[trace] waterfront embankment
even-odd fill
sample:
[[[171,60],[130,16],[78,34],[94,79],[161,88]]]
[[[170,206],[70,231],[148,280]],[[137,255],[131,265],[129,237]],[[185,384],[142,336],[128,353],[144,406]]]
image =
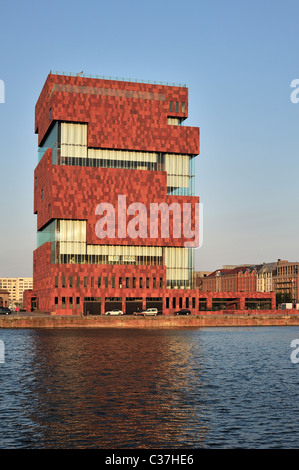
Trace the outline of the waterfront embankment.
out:
[[[46,314],[17,314],[0,317],[0,328],[180,328],[221,327],[280,326],[299,326],[299,314],[295,313],[288,313],[285,311],[274,311],[263,313],[257,311],[230,313],[220,312],[211,312],[200,315],[181,316],[161,315],[154,317],[149,316],[147,317],[142,316],[138,317],[129,315],[119,316],[66,316]]]

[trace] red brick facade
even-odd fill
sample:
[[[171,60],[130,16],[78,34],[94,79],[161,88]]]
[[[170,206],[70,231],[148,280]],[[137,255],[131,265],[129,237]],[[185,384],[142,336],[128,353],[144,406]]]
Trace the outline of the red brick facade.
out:
[[[87,149],[97,149],[179,155],[193,157],[199,153],[199,128],[169,124],[168,118],[176,118],[178,123],[188,117],[188,91],[187,87],[158,85],[49,74],[35,108],[35,131],[38,135],[38,145],[43,147],[50,132],[56,122],[87,124]],[[271,294],[215,293],[207,294],[195,289],[167,289],[167,270],[164,253],[161,263],[146,262],[138,264],[90,264],[83,262],[75,264],[53,260],[52,253],[55,242],[44,242],[33,253],[33,273],[34,289],[23,297],[28,310],[32,298],[36,298],[37,308],[43,311],[66,315],[79,315],[83,313],[103,314],[108,307],[116,306],[126,313],[156,305],[164,314],[170,314],[182,308],[189,308],[192,314],[234,306],[243,310],[252,304],[262,304],[262,308],[275,308],[275,300]],[[175,236],[173,228],[182,227],[182,219],[170,216],[169,237],[162,237],[161,229],[166,220],[161,217],[158,237],[151,237],[148,231],[145,237],[132,238],[127,233],[121,238],[118,232],[118,212],[116,211],[116,233],[114,237],[101,239],[97,236],[95,228],[99,218],[95,211],[99,203],[110,203],[117,209],[118,196],[125,196],[127,205],[138,202],[146,206],[148,223],[150,203],[177,204],[181,210],[188,203],[192,210],[190,216],[190,230],[194,230],[198,221],[196,207],[199,197],[168,194],[167,172],[158,167],[154,170],[94,167],[72,164],[60,164],[52,158],[52,149],[48,148],[35,169],[34,177],[34,212],[37,216],[37,231],[43,231],[51,221],[67,220],[86,221],[86,246],[100,245],[143,246],[182,248],[191,239],[183,234],[179,237]],[[131,220],[127,214],[126,224]]]
[[[204,277],[198,279],[198,285],[200,290],[206,292],[256,292],[257,288],[257,273],[254,268],[242,267],[238,267],[231,269],[221,269],[217,270],[210,274]]]
[[[194,127],[167,125],[167,117],[188,118],[188,88],[181,87],[157,85],[119,81],[57,75],[49,74],[35,108],[35,131],[38,135],[38,145],[42,142],[48,130],[54,121],[62,121],[88,123],[88,146],[92,148],[122,149],[189,154],[199,155],[199,129]],[[170,102],[174,104],[170,112]]]
[[[34,252],[34,281],[39,288],[38,295],[38,309],[44,311],[54,311],[58,314],[80,314],[84,312],[84,298],[102,299],[98,312],[103,314],[105,310],[105,300],[111,298],[120,298],[120,308],[126,312],[126,302],[130,299],[141,299],[141,309],[147,308],[147,298],[161,298],[161,309],[164,314],[170,314],[183,308],[189,308],[192,314],[198,314],[208,311],[217,311],[226,304],[229,309],[231,304],[237,309],[243,310],[255,302],[259,304],[265,303],[264,307],[275,309],[276,305],[275,293],[205,292],[195,289],[165,289],[166,271],[165,266],[107,266],[81,265],[79,270],[78,265],[64,264],[50,264],[51,250],[50,243],[46,243]],[[101,286],[98,288],[98,277],[101,277]],[[122,288],[119,287],[119,278],[122,278]],[[136,289],[132,285],[134,277],[136,281]],[[70,287],[70,278],[72,278],[73,287]],[[55,305],[55,297],[58,298],[58,305]],[[68,303],[72,297],[72,308]],[[156,288],[152,287],[156,278]],[[58,287],[55,287],[56,275]],[[77,286],[77,277],[81,285]],[[107,278],[107,287],[105,287],[105,278]],[[140,277],[142,281],[142,288],[140,288]],[[64,297],[66,304],[61,303]],[[128,279],[128,287],[125,286]],[[115,283],[113,288],[113,277]],[[79,301],[77,306],[77,297]]]
[[[154,239],[150,239],[150,203],[165,203],[169,205],[176,202],[181,206],[181,215],[183,211],[183,204],[190,204],[192,219],[191,230],[195,230],[195,219],[198,215],[195,204],[199,202],[199,198],[190,196],[166,196],[166,172],[104,168],[52,165],[51,160],[51,150],[48,149],[34,172],[35,180],[34,205],[34,211],[37,215],[37,225],[38,231],[52,219],[87,220],[87,243],[92,244],[164,246],[174,246],[183,247],[185,243],[193,240],[185,237],[173,238],[173,229],[178,223],[182,225],[181,232],[183,236],[183,218],[173,220],[172,212],[170,214],[169,239],[159,237]],[[146,206],[147,216],[148,236],[144,238],[112,238],[98,239],[95,229],[99,216],[94,213],[98,203],[108,202],[115,207],[116,235],[118,234],[118,195],[125,195],[127,206],[135,202],[141,202]],[[161,218],[159,218],[159,232],[161,236]],[[134,216],[127,216],[127,225]],[[134,181],[134,190],[131,186]]]

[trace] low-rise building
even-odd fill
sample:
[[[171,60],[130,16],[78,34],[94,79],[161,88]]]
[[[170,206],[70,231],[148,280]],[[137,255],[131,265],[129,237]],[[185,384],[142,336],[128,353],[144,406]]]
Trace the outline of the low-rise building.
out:
[[[33,288],[33,278],[0,278],[0,289],[6,289],[9,293],[9,303],[11,306],[17,304],[22,304],[23,300],[23,291]]]
[[[274,291],[274,279],[277,273],[277,262],[272,262],[274,263],[263,263],[257,271],[257,291],[260,292],[270,292]]]
[[[211,271],[195,271],[194,274],[194,287],[197,288],[201,286],[201,280],[202,278],[206,278],[210,273],[211,275]]]
[[[275,293],[290,294],[293,303],[299,303],[299,262],[291,262],[284,260],[278,259],[277,263],[276,274],[273,278],[273,285]]]
[[[9,292],[7,290],[1,289],[0,290],[0,307],[8,307],[9,303]]]
[[[257,292],[256,284],[257,266],[240,266],[232,269],[220,269],[216,270],[210,274],[205,277],[201,278],[199,289],[206,292]]]

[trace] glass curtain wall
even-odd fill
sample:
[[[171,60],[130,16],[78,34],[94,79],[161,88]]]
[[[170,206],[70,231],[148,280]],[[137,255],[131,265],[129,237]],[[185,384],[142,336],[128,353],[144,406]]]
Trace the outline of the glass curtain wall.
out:
[[[177,154],[166,154],[154,152],[148,152],[87,148],[87,124],[70,123],[62,122],[55,124],[39,151],[39,162],[42,157],[48,148],[52,148],[52,164],[109,168],[135,169],[140,170],[163,171],[167,171],[167,194],[174,195],[184,195],[188,196],[194,194],[194,156]]]

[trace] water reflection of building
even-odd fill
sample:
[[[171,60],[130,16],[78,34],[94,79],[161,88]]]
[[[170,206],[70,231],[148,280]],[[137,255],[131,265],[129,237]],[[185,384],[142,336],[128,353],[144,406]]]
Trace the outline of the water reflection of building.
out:
[[[39,438],[43,448],[71,447],[94,448],[122,448],[139,447],[158,448],[182,447],[186,443],[190,448],[204,443],[209,427],[207,415],[206,392],[207,385],[204,376],[205,360],[198,337],[190,331],[109,330],[109,334],[102,329],[92,330],[48,330],[34,336],[35,363],[31,366],[36,375],[33,380],[34,386],[29,397],[31,404],[29,418],[33,420],[40,432]]]

